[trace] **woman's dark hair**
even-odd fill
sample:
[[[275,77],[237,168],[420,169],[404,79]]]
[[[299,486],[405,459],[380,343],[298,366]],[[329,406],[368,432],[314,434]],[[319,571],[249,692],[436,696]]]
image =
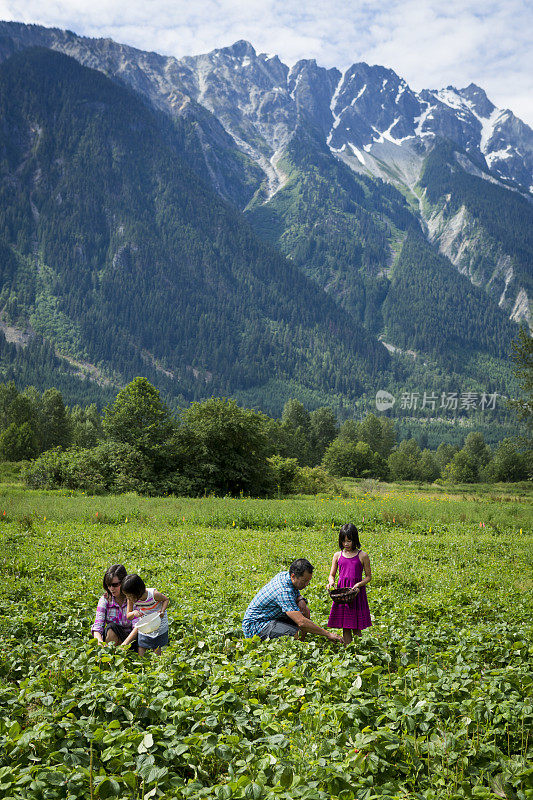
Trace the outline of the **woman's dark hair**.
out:
[[[113,582],[113,578],[117,578],[122,583],[127,574],[127,571],[124,565],[120,564],[115,564],[110,567],[105,573],[103,579],[103,585],[104,591],[108,597],[109,593],[108,586]]]
[[[122,589],[123,593],[131,595],[136,599],[142,596],[146,590],[145,582],[136,574],[131,574],[126,576],[122,584]]]
[[[361,549],[361,545],[359,539],[359,533],[357,527],[352,523],[347,523],[340,528],[339,535],[339,548],[342,550],[344,546],[344,540],[347,539],[351,541],[354,548]]]

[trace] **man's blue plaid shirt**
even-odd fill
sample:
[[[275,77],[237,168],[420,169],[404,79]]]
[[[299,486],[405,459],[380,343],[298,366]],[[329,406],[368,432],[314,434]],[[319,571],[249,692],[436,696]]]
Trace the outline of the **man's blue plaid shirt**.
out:
[[[244,616],[242,628],[246,637],[251,637],[259,633],[262,628],[270,621],[279,618],[288,611],[300,611],[297,602],[300,597],[300,592],[293,585],[288,571],[282,571],[259,590],[247,608]]]

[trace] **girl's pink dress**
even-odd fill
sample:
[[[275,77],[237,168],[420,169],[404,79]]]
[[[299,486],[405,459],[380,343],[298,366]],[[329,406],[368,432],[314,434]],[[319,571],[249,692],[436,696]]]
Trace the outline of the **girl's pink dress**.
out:
[[[356,597],[347,604],[340,604],[333,602],[328,621],[328,627],[343,629],[361,630],[372,626],[366,591],[366,587],[362,587]],[[351,558],[347,558],[341,554],[338,561],[339,575],[337,588],[352,587],[362,579],[363,567],[358,554]]]

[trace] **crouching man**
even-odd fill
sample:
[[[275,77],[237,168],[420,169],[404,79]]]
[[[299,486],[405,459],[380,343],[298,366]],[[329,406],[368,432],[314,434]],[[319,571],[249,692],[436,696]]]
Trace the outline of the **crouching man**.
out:
[[[257,635],[262,639],[286,636],[303,639],[308,632],[334,641],[343,642],[342,637],[319,626],[310,619],[310,612],[306,601],[299,592],[311,582],[313,567],[308,560],[301,558],[294,561],[287,571],[280,572],[258,591],[246,610],[242,627],[246,637]]]

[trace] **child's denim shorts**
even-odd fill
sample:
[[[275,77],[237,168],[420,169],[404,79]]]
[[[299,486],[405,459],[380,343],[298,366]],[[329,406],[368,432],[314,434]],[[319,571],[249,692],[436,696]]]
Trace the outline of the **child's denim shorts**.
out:
[[[156,637],[146,635],[139,632],[138,635],[138,646],[147,649],[154,650],[160,647],[168,646],[169,642],[168,629],[164,632]]]

